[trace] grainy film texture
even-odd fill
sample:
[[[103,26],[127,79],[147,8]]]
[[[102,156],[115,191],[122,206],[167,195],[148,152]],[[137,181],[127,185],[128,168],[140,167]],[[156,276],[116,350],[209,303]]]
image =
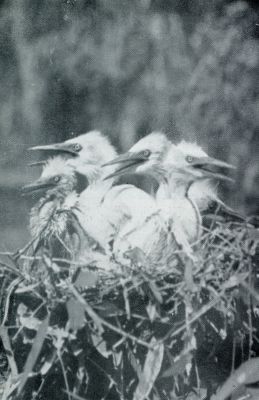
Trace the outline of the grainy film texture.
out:
[[[259,111],[258,71],[259,67],[259,5],[257,1],[203,0],[0,0],[0,146],[0,400],[257,400],[259,396],[259,284],[258,277],[259,255]]]

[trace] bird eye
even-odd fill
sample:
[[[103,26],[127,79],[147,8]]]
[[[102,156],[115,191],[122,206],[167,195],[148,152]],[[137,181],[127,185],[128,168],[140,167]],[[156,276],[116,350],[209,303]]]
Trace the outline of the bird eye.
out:
[[[192,163],[193,161],[193,157],[189,155],[186,157],[186,161],[189,163]]]
[[[82,147],[79,143],[75,143],[73,146],[73,150],[77,152],[79,152],[82,148]]]
[[[151,152],[151,151],[147,149],[142,152],[144,157],[146,157],[146,158],[150,156]]]
[[[59,176],[55,176],[53,179],[55,183],[58,183],[60,181],[61,177]]]

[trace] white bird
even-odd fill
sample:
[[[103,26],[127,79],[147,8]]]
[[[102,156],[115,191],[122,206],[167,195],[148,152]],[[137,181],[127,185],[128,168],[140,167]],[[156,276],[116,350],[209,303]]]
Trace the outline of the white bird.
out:
[[[111,177],[123,175],[129,173],[133,173],[149,175],[153,178],[154,177],[159,183],[165,178],[166,168],[163,161],[167,156],[172,144],[170,140],[167,139],[166,135],[160,132],[154,132],[141,139],[135,144],[131,148],[129,151],[119,156],[108,162],[104,163],[105,167],[118,164],[119,166],[114,173],[110,175]]]
[[[90,183],[95,182],[103,176],[104,172],[101,166],[116,157],[116,151],[110,142],[108,138],[103,135],[98,131],[94,130],[78,136],[60,143],[32,147],[30,150],[41,150],[54,151],[61,155],[67,160],[67,164],[72,166],[76,170],[86,176]],[[189,196],[197,205],[200,211],[202,212],[208,209],[212,212],[220,204],[221,212],[243,221],[243,218],[219,199],[217,192],[217,187],[211,179],[203,180],[198,180],[190,186]],[[151,135],[153,136],[153,146],[150,140],[149,146],[152,145],[152,156],[150,162],[156,162],[156,155],[158,155],[156,149],[160,150],[161,157],[160,161],[166,164],[171,162],[170,150],[171,142],[161,133],[156,133]],[[186,165],[190,160],[203,158],[210,162],[207,153],[197,144],[184,141],[181,141],[177,146],[186,156]],[[162,195],[163,189],[161,187],[157,194],[159,199]],[[108,174],[112,172],[113,168],[109,170],[107,166],[104,173]],[[210,159],[214,163],[220,160]],[[144,137],[138,142],[140,146]],[[159,170],[157,163],[157,172]]]
[[[86,190],[82,192],[78,199],[76,208],[73,211],[85,232],[93,238],[106,252],[111,247],[114,239],[126,221],[133,219],[139,221],[154,212],[155,206],[154,200],[146,193],[132,185],[124,185],[114,186],[114,179],[102,181],[101,176],[114,170],[114,166],[110,166],[109,171],[102,169],[101,165],[115,157],[116,153],[113,147],[108,140],[99,132],[93,131],[61,143],[45,146],[36,146],[32,150],[54,150],[64,156],[66,164],[87,177],[89,184]]]
[[[189,190],[189,196],[197,205],[201,212],[208,207],[210,200],[220,201],[217,192],[217,186],[215,182],[215,178],[219,177],[221,180],[222,176],[217,176],[215,172],[214,174],[208,177],[208,179],[198,180],[192,184]],[[196,160],[198,163],[203,162],[203,168],[209,167],[224,168],[234,168],[229,164],[217,159],[209,157],[207,153],[199,146],[195,143],[187,142],[183,140],[175,146],[180,149],[185,156],[186,164],[189,164],[195,165]],[[163,161],[170,164],[170,151],[168,157]],[[223,179],[227,179],[227,177],[223,177]],[[214,177],[214,183],[212,179],[213,179]]]
[[[118,164],[121,166],[110,176],[114,177],[128,172],[143,173],[149,174],[157,180],[159,187],[157,197],[157,205],[164,220],[168,223],[176,238],[177,243],[181,244],[189,253],[189,243],[198,238],[201,224],[201,219],[199,210],[196,204],[188,195],[189,189],[194,182],[214,176],[218,178],[225,179],[224,175],[207,171],[205,167],[209,164],[228,167],[228,164],[219,161],[208,157],[198,157],[188,162],[184,153],[169,141],[164,134],[155,132],[145,137],[138,142],[126,153],[105,164],[112,165]]]
[[[145,192],[132,185],[124,185],[112,186],[112,180],[100,181],[89,185],[87,189],[80,195],[75,213],[80,221],[82,227],[90,236],[96,240],[106,253],[111,253],[113,250],[113,244],[115,239],[123,227],[130,221],[134,220],[139,224],[152,214],[156,212],[156,205],[154,199]]]
[[[220,217],[227,222],[231,221],[244,222],[245,218],[226,204],[223,200],[221,200],[218,194],[218,185],[215,178],[223,179],[233,181],[230,177],[214,174],[205,179],[197,180],[190,186],[188,194],[189,198],[195,203],[204,217],[215,218],[213,217],[219,218]],[[195,164],[195,160],[199,162],[203,160],[205,168],[218,169],[230,169],[235,167],[223,161],[212,158],[198,145],[195,143],[182,141],[176,145],[184,154],[188,163]],[[170,153],[165,161],[170,163]]]
[[[65,159],[67,164],[80,173],[86,175],[90,183],[100,178],[103,173],[101,165],[113,159],[117,154],[115,149],[110,142],[108,138],[98,131],[94,130],[70,139],[60,143],[56,143],[48,145],[35,146],[30,148],[29,150],[45,151],[49,151],[57,153]]]
[[[22,190],[24,194],[34,194],[38,192],[42,195],[36,204],[32,209],[30,213],[30,226],[31,234],[37,244],[35,248],[42,244],[51,250],[55,241],[55,248],[57,241],[63,247],[70,252],[72,251],[71,243],[70,239],[73,232],[73,225],[76,221],[72,217],[72,210],[75,206],[78,199],[78,185],[80,182],[80,191],[88,185],[88,182],[84,176],[81,176],[70,166],[66,162],[63,158],[58,156],[47,161],[44,167],[40,178],[31,184],[24,186]]]

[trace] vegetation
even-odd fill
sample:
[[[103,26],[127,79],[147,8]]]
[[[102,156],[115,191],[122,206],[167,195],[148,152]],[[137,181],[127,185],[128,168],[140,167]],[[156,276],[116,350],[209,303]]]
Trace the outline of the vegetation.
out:
[[[125,151],[140,137],[156,129],[166,131],[173,141],[183,138],[198,141],[213,157],[218,155],[236,166],[236,185],[222,188],[228,203],[247,214],[258,212],[258,110],[258,7],[256,1],[198,0],[194,2],[183,0],[68,0],[64,1],[6,0],[0,2],[1,93],[0,104],[1,181],[0,247],[1,315],[0,334],[5,352],[0,353],[0,363],[4,384],[3,400],[79,400],[83,399],[186,400],[237,400],[249,394],[251,400],[259,399],[258,388],[249,385],[259,381],[258,362],[258,230],[244,224],[226,224],[214,222],[197,245],[197,258],[193,263],[183,254],[176,253],[173,262],[158,270],[148,264],[143,255],[136,248],[125,267],[105,258],[79,261],[55,258],[45,250],[35,259],[26,247],[15,255],[9,251],[28,240],[27,217],[31,203],[20,198],[19,187],[35,173],[25,165],[30,161],[26,148],[34,144],[55,142],[92,129],[99,129],[111,137],[114,144]]]
[[[45,250],[35,257],[28,256],[28,247],[15,254],[2,254],[2,289],[7,293],[2,302],[2,316],[1,335],[9,363],[9,375],[3,396],[5,400],[54,399],[149,399],[224,400],[233,394],[232,400],[239,400],[240,393],[251,394],[251,399],[258,399],[258,390],[244,386],[259,381],[258,362],[258,349],[257,278],[259,234],[257,230],[242,224],[224,224],[214,221],[210,229],[205,229],[201,241],[197,244],[196,259],[192,262],[181,252],[175,252],[175,258],[159,269],[147,264],[144,255],[137,249],[131,254],[127,265],[121,265],[106,256],[92,253],[92,260],[77,261],[54,258]],[[234,369],[247,360],[246,364],[232,376]]]

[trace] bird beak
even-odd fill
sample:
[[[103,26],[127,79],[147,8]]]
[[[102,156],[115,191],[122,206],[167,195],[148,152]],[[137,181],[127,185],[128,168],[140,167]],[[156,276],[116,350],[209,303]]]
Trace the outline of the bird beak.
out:
[[[36,191],[45,190],[55,186],[54,184],[48,181],[43,180],[39,179],[32,183],[27,185],[23,186],[21,190],[23,194],[24,195],[36,192]]]
[[[114,165],[118,164],[122,165],[118,168],[112,173],[105,177],[105,180],[111,178],[134,172],[136,167],[146,161],[147,159],[142,153],[128,152],[127,152],[108,162],[102,165],[102,167]]]
[[[209,212],[204,215],[211,220],[217,216],[224,219],[224,221],[229,222],[237,222],[241,223],[246,221],[246,218],[242,215],[228,206],[222,201],[218,199],[214,202],[212,209],[210,206]]]
[[[54,151],[56,152],[69,154],[73,156],[78,156],[78,152],[74,151],[72,145],[69,143],[64,142],[62,143],[57,143],[48,145],[44,145],[36,146],[28,148],[29,151]]]
[[[197,167],[201,166],[202,167],[203,165],[212,166],[220,168],[233,169],[237,168],[236,167],[230,164],[218,159],[210,157],[200,157],[192,164],[195,168],[197,165]]]
[[[37,166],[42,166],[46,165],[46,160],[44,161],[43,159],[42,161],[38,161],[34,162],[28,164],[28,166],[32,167]]]
[[[220,160],[210,157],[200,157],[191,164],[192,167],[196,169],[201,170],[203,173],[204,177],[220,179],[220,180],[224,180],[233,182],[233,179],[224,174],[217,171],[219,169],[234,169],[236,168],[232,165]]]

